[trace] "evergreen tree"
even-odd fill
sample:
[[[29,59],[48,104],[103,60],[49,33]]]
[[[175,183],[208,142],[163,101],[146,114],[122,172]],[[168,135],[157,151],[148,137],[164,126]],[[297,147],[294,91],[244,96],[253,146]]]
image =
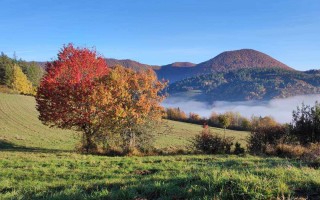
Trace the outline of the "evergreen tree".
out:
[[[0,84],[3,85],[8,85],[6,86],[11,87],[12,83],[13,67],[13,63],[12,59],[7,56],[3,53],[1,53],[0,58]]]
[[[20,60],[19,62],[18,60],[18,64],[22,69],[23,73],[26,74],[26,75],[28,79],[32,84],[34,87],[38,87],[40,83],[40,81],[44,73],[44,71],[37,63],[33,62],[28,62]]]

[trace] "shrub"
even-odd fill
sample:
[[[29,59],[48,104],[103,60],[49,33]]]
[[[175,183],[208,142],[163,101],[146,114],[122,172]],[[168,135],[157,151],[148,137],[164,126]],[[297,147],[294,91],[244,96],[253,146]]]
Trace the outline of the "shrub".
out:
[[[195,136],[195,137],[192,141],[193,148],[197,151],[208,154],[216,154],[223,153],[230,154],[231,152],[231,146],[232,148],[234,138],[232,137],[223,137],[215,133],[211,133],[209,129],[205,128],[199,135]]]
[[[303,156],[303,160],[304,160],[318,167],[320,166],[320,143],[313,143],[315,144],[311,144],[308,146],[308,150]]]
[[[308,151],[307,148],[304,147],[300,145],[296,145],[282,144],[277,144],[275,148],[275,152],[277,156],[293,158],[299,158],[303,155]]]
[[[294,144],[283,144],[271,145],[267,145],[265,153],[268,155],[278,156],[282,157],[295,158],[300,159],[309,163],[313,164],[320,165],[320,143],[316,143],[305,146]]]
[[[234,154],[239,155],[240,154],[244,154],[245,152],[245,150],[242,146],[241,148],[241,144],[237,142],[235,144]]]
[[[288,136],[287,127],[282,125],[275,125],[273,126],[258,126],[254,129],[251,132],[248,139],[248,149],[251,153],[256,154],[266,153],[266,152],[268,145],[272,145],[275,146],[278,144],[287,142],[286,141]]]

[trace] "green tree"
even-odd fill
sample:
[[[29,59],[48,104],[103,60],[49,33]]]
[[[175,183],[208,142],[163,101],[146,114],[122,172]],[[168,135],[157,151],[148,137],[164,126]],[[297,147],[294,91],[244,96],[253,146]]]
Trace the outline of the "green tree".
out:
[[[222,115],[219,115],[218,119],[220,124],[224,129],[225,132],[226,128],[230,126],[231,122],[231,120],[230,115],[226,114],[221,114]]]
[[[317,101],[314,106],[309,106],[304,104],[303,103],[301,107],[297,107],[297,110],[293,111],[293,122],[291,125],[291,133],[297,137],[300,143],[305,144],[317,142],[320,142],[320,105]]]
[[[40,81],[44,73],[44,71],[37,63],[33,62],[31,62],[19,61],[18,64],[22,69],[23,73],[26,74],[26,75],[28,79],[32,84],[34,87],[38,87],[40,83]]]
[[[13,67],[14,63],[12,59],[7,56],[3,53],[1,53],[0,58],[0,84],[3,85],[8,85],[6,86],[11,87],[12,85],[13,71]]]

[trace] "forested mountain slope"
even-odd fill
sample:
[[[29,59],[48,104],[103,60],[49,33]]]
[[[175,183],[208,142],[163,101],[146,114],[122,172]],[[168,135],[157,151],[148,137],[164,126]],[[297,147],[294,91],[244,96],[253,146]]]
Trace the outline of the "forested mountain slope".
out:
[[[256,68],[254,69],[241,69],[236,71],[232,71],[224,73],[213,73],[196,76],[171,84],[168,91],[170,94],[174,94],[184,92],[198,91],[200,96],[208,101],[219,100],[231,101],[246,100],[266,100],[276,98],[284,98],[297,95],[314,94],[320,93],[320,73],[308,73],[283,69],[277,68]]]

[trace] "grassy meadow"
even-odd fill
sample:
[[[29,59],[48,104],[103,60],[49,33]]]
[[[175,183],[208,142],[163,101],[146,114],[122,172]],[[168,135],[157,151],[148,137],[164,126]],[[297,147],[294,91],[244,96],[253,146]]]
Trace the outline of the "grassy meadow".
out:
[[[33,97],[0,93],[0,199],[133,199],[137,200],[148,199],[299,199],[320,199],[320,169],[310,167],[305,163],[296,160],[271,157],[267,158],[253,156],[215,155],[186,155],[164,156],[128,157],[113,157],[90,155],[82,155],[72,151],[77,142],[78,132],[50,128],[41,124],[37,117],[37,112],[35,108],[35,101]],[[201,126],[171,121],[167,121],[161,129],[161,134],[156,135],[155,147],[160,148],[187,148],[189,139],[201,131]],[[247,132],[227,130],[225,134],[222,129],[212,128],[212,131],[234,137],[244,145]]]
[[[290,160],[275,158],[270,158],[226,156],[165,156],[143,157],[111,157],[84,155],[62,152],[53,152],[49,153],[22,151],[5,151],[0,153],[0,199],[262,199],[303,197],[319,192],[320,178],[320,171],[306,166],[301,163]]]
[[[61,150],[73,150],[77,143],[77,139],[79,135],[76,131],[64,130],[55,128],[51,128],[42,124],[37,118],[38,114],[36,107],[35,99],[33,97],[27,96],[8,94],[0,93],[0,141],[10,143],[17,146],[33,148],[39,148]],[[202,130],[202,126],[191,124],[166,120],[159,131],[159,134],[155,135],[155,148],[180,148],[184,149],[188,146],[189,140]],[[249,132],[228,130],[224,134],[224,130],[219,128],[211,128],[212,131],[217,133],[235,137],[237,141],[238,141],[245,145],[245,140]]]

